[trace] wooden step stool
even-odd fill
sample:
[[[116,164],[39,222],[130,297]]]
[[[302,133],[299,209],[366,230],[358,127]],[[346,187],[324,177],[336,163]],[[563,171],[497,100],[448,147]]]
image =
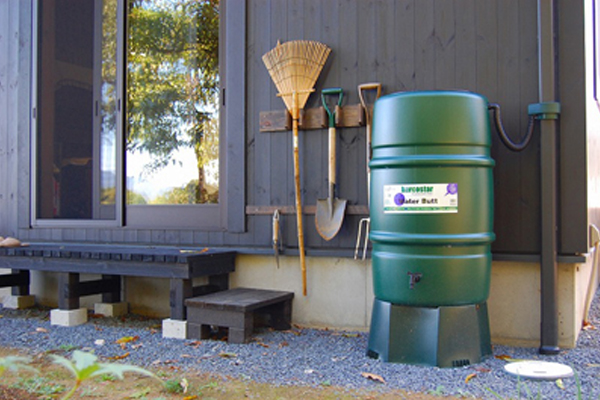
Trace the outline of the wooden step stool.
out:
[[[290,329],[291,323],[292,301],[295,293],[280,291],[244,288],[236,288],[184,300],[187,307],[188,327],[188,338],[207,339],[210,333],[210,326],[228,327],[228,339],[229,343],[244,343],[248,341],[253,331],[255,314],[264,314],[270,317],[269,325],[276,330]]]

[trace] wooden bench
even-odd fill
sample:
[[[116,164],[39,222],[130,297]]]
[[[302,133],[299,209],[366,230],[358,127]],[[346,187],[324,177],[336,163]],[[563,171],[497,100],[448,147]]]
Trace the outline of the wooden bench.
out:
[[[277,330],[290,329],[291,323],[292,301],[294,293],[290,292],[243,288],[237,288],[225,291],[188,299],[185,302],[188,308],[188,338],[205,339],[209,337],[211,325],[228,328],[228,342],[233,343],[244,343],[249,340],[254,328],[255,317],[259,314],[268,316],[270,326]]]
[[[80,297],[95,294],[102,294],[102,301],[108,303],[117,303],[121,301],[121,276],[131,276],[165,278],[170,280],[170,319],[186,320],[185,299],[200,295],[228,289],[228,274],[235,271],[235,252],[203,248],[190,248],[184,249],[176,247],[125,245],[61,243],[32,243],[27,246],[12,248],[0,248],[0,268],[10,269],[13,273],[0,275],[0,287],[11,287],[12,294],[16,296],[29,295],[30,271],[50,271],[58,274],[58,305],[61,310],[79,309]],[[92,281],[80,281],[80,274],[99,274],[102,278]],[[208,284],[194,287],[193,278],[208,276]]]

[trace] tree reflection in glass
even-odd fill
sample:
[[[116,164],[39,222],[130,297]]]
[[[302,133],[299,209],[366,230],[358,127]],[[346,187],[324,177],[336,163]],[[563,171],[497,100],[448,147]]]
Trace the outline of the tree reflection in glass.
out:
[[[219,0],[128,0],[127,104],[126,149],[127,204],[197,204],[218,202],[218,154],[219,146],[218,103],[219,73],[218,69],[219,11]]]

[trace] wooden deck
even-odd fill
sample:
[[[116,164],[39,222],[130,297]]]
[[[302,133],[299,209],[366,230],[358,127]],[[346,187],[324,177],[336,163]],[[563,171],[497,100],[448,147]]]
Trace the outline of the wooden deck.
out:
[[[236,252],[205,248],[185,248],[154,246],[61,243],[33,243],[26,246],[14,248],[0,248],[0,268],[10,269],[13,273],[0,275],[0,287],[12,287],[12,295],[29,295],[30,271],[47,271],[59,274],[58,302],[60,309],[69,310],[79,308],[79,297],[95,294],[102,294],[103,302],[115,303],[120,301],[121,283],[121,276],[138,276],[170,279],[170,297],[171,319],[186,320],[185,299],[200,295],[228,289],[228,273],[235,271],[235,260]],[[92,281],[80,282],[80,274],[99,274],[102,278]],[[207,285],[193,287],[193,278],[207,276],[209,281]]]

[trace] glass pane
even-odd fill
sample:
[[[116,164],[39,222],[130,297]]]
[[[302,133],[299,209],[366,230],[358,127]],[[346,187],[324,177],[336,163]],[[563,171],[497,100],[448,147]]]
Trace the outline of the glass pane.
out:
[[[100,90],[98,96],[100,102],[99,113],[99,128],[100,136],[98,149],[100,153],[98,157],[100,174],[98,178],[100,188],[97,201],[100,205],[98,212],[99,218],[115,218],[116,207],[117,173],[116,159],[117,151],[117,130],[119,119],[117,103],[118,99],[117,62],[117,34],[119,30],[117,26],[117,14],[118,0],[104,0],[102,7],[102,41],[100,54],[101,58],[101,71]]]
[[[102,29],[102,19],[106,18],[107,26],[114,30],[116,26],[116,0],[72,0],[57,0],[53,2],[39,1],[38,74],[37,135],[37,219],[115,219],[115,198],[116,154],[114,145],[116,132],[115,83],[114,73],[116,52],[115,33],[104,35]],[[110,50],[102,51],[102,45]]]
[[[127,204],[197,204],[218,202],[219,174],[218,152],[219,146],[218,88],[219,84],[218,62],[219,0],[129,0],[128,14],[127,111],[126,166]]]

